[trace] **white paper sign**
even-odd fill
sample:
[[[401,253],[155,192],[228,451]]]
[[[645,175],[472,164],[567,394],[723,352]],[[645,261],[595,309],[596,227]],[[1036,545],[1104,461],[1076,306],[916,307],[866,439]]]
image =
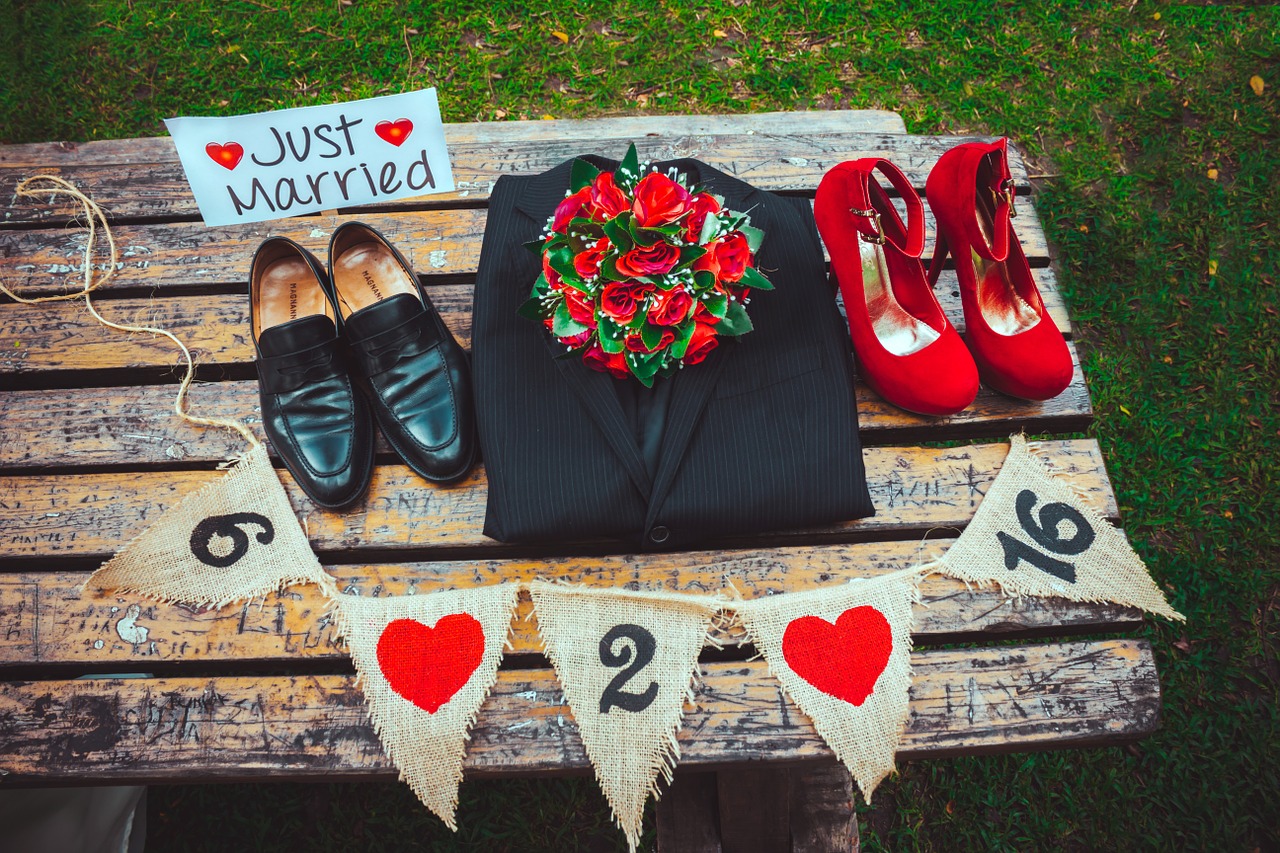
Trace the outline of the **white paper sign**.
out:
[[[165,120],[206,226],[262,221],[348,206],[453,191],[454,185],[435,88],[339,104],[305,107],[236,117],[182,117]]]

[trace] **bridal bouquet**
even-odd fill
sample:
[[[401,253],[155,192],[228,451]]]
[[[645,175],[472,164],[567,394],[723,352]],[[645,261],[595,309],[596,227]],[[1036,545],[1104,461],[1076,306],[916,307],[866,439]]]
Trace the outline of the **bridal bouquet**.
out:
[[[519,314],[542,323],[572,356],[579,355],[588,366],[622,379],[632,376],[649,388],[657,378],[703,361],[723,337],[737,337],[753,329],[746,308],[751,290],[773,290],[773,286],[752,264],[764,234],[750,225],[748,214],[724,209],[723,200],[690,185],[684,174],[644,170],[633,144],[615,172],[601,171],[583,159],[573,161],[570,193],[558,206],[541,239],[526,245],[542,257],[542,270]]]

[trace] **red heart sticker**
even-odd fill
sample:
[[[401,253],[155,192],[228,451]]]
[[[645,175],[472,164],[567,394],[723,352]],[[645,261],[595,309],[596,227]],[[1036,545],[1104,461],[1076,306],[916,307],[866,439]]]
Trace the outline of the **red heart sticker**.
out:
[[[881,611],[869,606],[860,606],[844,611],[833,624],[815,616],[806,616],[793,620],[785,630],[782,643],[784,659],[794,672],[818,690],[857,706],[861,705],[873,691],[876,681],[887,665],[893,646],[890,624]]]
[[[461,613],[442,617],[433,628],[412,619],[396,619],[384,628],[377,645],[377,658],[382,672],[392,689],[402,697],[430,713],[434,713],[454,696],[468,681],[482,660],[485,640],[481,623],[469,614]]]
[[[229,142],[222,144],[211,142],[206,145],[206,152],[215,162],[230,170],[234,170],[242,159],[244,151],[242,146],[235,142]]]
[[[413,130],[413,124],[408,118],[402,118],[393,122],[389,121],[381,121],[375,125],[375,131],[381,139],[398,147],[409,137]]]

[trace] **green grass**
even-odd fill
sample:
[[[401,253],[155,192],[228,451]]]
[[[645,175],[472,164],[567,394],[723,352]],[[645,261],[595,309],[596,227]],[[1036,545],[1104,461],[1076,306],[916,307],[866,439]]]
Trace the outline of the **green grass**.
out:
[[[235,113],[348,99],[436,84],[447,121],[816,108],[882,108],[900,111],[912,133],[1007,133],[1027,151],[1038,179],[1036,201],[1059,261],[1098,417],[1093,432],[1102,445],[1131,539],[1189,621],[1185,627],[1152,621],[1144,631],[1155,646],[1164,691],[1162,731],[1132,748],[909,763],[861,814],[865,850],[1243,850],[1280,848],[1280,497],[1280,251],[1280,10],[1268,7],[933,2],[860,4],[615,2],[510,4],[199,2],[10,2],[0,17],[0,140],[92,139],[160,134],[164,116]],[[465,782],[460,835],[451,836],[395,784],[155,789],[151,837],[156,849],[209,845],[289,850],[308,840],[330,850],[422,845],[430,849],[618,849],[619,842],[589,781]]]

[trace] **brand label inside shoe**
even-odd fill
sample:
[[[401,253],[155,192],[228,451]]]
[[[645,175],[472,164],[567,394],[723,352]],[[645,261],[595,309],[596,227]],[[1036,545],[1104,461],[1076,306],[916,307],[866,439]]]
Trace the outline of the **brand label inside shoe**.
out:
[[[307,107],[232,117],[184,117],[168,119],[165,124],[174,139],[182,165],[206,225],[214,226],[286,217],[352,205],[454,191],[454,185],[435,88],[341,104]]]

